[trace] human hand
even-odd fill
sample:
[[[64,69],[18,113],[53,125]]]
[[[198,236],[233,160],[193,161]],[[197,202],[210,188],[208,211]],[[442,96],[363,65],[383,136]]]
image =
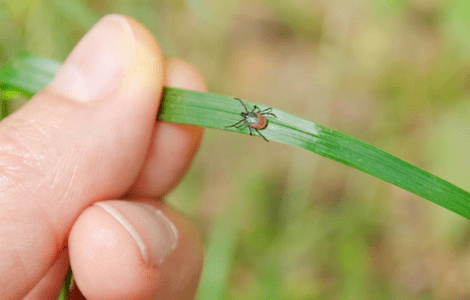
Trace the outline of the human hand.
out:
[[[100,20],[80,42],[69,56],[54,80],[23,107],[0,123],[0,275],[0,299],[56,299],[70,262],[78,289],[73,290],[74,299],[190,299],[194,297],[202,266],[202,246],[195,226],[187,219],[164,204],[161,199],[181,179],[197,149],[202,136],[202,128],[155,121],[163,85],[199,90],[205,90],[204,83],[197,71],[186,63],[173,59],[163,59],[159,47],[150,32],[133,19],[112,14]]]

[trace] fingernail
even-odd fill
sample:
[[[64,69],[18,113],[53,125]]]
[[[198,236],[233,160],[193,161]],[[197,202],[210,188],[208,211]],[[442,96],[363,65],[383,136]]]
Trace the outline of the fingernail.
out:
[[[168,217],[160,210],[149,205],[126,201],[106,201],[93,204],[102,208],[118,221],[133,238],[140,250],[144,261],[148,265],[157,266],[164,262],[165,257],[173,251],[177,245],[179,235],[176,227],[169,217]]]
[[[131,27],[125,18],[119,15],[108,15],[100,20],[79,42],[68,57],[55,77],[49,86],[57,93],[84,102],[92,101],[101,99],[108,95],[118,88],[122,83],[131,64],[131,60],[134,56],[136,49],[136,41]]]

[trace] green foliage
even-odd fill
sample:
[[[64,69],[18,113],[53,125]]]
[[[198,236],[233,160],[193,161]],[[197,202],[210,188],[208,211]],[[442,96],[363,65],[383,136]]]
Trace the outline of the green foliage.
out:
[[[273,108],[272,113],[278,117],[269,119],[267,128],[263,129],[263,134],[267,139],[298,147],[303,148],[375,176],[429,200],[463,216],[470,219],[470,194],[463,190],[431,174],[370,145],[336,131]],[[162,121],[241,132],[246,134],[250,132],[247,125],[241,128],[226,127],[239,121],[240,115],[244,110],[233,97],[169,87],[164,87],[161,104],[157,118]],[[29,94],[34,94],[44,87],[53,77],[59,63],[33,55],[23,54],[4,66],[0,74],[0,83],[24,91]],[[249,108],[257,105],[262,111],[265,106],[245,101]]]

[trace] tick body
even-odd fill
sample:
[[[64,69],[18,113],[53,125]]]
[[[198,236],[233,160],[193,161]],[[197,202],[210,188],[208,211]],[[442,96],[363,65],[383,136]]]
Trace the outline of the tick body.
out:
[[[243,119],[236,123],[230,126],[226,126],[227,128],[230,127],[240,128],[247,124],[251,135],[253,135],[252,132],[254,129],[264,140],[269,141],[258,131],[267,127],[268,122],[265,116],[276,117],[272,112],[271,114],[272,108],[268,108],[263,110],[261,110],[255,105],[251,111],[249,111],[244,103],[238,98],[233,98],[240,102],[246,111],[240,113]]]

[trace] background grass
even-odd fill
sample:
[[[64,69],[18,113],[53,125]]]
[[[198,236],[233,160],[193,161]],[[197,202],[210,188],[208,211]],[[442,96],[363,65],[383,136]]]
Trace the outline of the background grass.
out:
[[[402,0],[358,1],[314,1],[310,0],[282,1],[174,0],[158,1],[2,0],[0,4],[0,59],[2,63],[17,52],[25,50],[63,61],[82,35],[103,15],[114,12],[131,15],[143,23],[154,33],[166,55],[184,58],[202,71],[210,91],[272,106],[356,137],[408,161],[465,189],[470,190],[470,100],[470,5],[463,1]],[[206,264],[199,291],[200,299],[461,299],[470,297],[470,228],[468,220],[376,178],[300,149],[224,131],[206,130],[205,138],[192,167],[183,181],[167,198],[168,202],[192,217],[200,227],[207,247]]]

